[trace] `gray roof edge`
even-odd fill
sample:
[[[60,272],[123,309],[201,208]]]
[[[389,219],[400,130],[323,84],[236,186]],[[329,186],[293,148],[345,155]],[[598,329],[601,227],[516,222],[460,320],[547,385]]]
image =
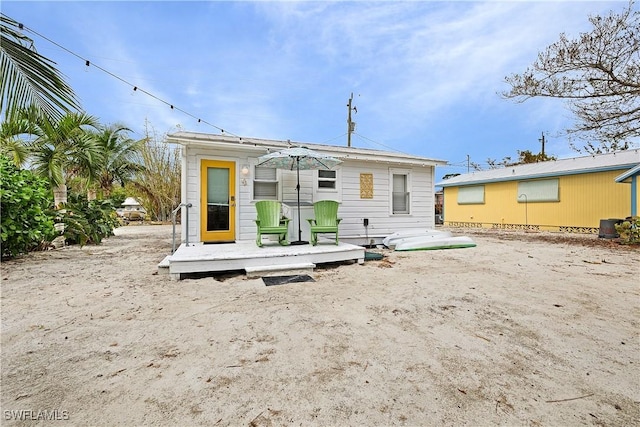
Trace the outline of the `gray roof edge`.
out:
[[[344,154],[346,159],[359,159],[353,155],[386,157],[391,161],[395,159],[410,161],[417,164],[422,163],[426,163],[432,166],[443,166],[447,164],[447,161],[397,152],[372,149],[330,145],[306,142],[274,140],[213,134],[179,131],[167,135],[168,142],[183,145],[214,143],[245,145],[261,146],[267,148],[283,149],[292,146],[305,146],[319,150],[329,151],[338,154],[336,155]]]
[[[634,164],[627,164],[625,165],[619,165],[605,166],[597,168],[585,169],[587,168],[565,171],[558,171],[545,173],[522,175],[515,175],[506,177],[490,178],[485,179],[461,181],[449,183],[448,180],[436,183],[435,186],[445,187],[477,185],[496,182],[519,181],[535,179],[553,178],[561,176],[576,175],[589,173],[613,171],[626,169]]]
[[[628,150],[624,150],[608,153],[555,160],[537,163],[523,164],[502,168],[474,172],[461,175],[436,183],[435,186],[446,187],[509,181],[550,177],[627,169],[634,166],[640,162],[640,148],[633,148]],[[596,166],[589,166],[595,162]],[[511,169],[511,174],[507,173]]]

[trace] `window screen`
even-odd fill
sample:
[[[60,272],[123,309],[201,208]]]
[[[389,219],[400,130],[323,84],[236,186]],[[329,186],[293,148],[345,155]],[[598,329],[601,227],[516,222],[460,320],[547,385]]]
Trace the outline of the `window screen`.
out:
[[[458,190],[458,204],[484,204],[484,186],[472,186],[468,187],[460,187]]]
[[[394,214],[403,213],[409,213],[409,193],[407,187],[407,175],[403,174],[393,174],[392,183],[393,188],[392,191],[392,211]]]
[[[523,181],[518,183],[518,202],[522,203],[529,202],[559,202],[559,183],[558,179],[545,179],[547,180]]]
[[[318,189],[336,189],[336,171],[330,170],[318,170]]]
[[[274,168],[255,167],[254,174],[253,189],[254,195],[254,199],[258,200],[265,199],[277,199],[278,191],[276,169]]]

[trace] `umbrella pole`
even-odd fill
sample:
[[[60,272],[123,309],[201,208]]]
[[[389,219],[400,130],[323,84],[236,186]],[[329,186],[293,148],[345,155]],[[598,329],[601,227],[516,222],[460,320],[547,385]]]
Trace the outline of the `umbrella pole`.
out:
[[[300,190],[299,167],[299,157],[296,157],[297,180],[297,184],[296,188],[297,192],[297,197],[298,219],[298,240],[290,243],[293,245],[301,245],[309,243],[302,240],[301,235],[302,237],[301,226],[301,220],[300,197]]]

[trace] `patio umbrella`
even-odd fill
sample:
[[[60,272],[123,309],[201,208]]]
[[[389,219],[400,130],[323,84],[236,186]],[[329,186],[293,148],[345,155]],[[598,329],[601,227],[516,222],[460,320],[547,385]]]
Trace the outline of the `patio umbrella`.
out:
[[[259,157],[257,166],[292,170],[296,170],[297,174],[297,183],[296,187],[297,193],[298,221],[298,240],[290,244],[305,244],[309,242],[302,241],[300,206],[300,179],[299,170],[306,170],[331,169],[342,162],[341,160],[315,151],[304,147],[294,147],[267,154]]]

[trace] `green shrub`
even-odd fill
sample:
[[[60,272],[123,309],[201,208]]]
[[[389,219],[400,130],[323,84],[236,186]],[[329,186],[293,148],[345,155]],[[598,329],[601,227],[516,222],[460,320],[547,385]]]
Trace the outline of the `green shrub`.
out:
[[[112,200],[96,200],[88,201],[86,196],[80,195],[73,193],[69,193],[68,198],[68,202],[63,206],[59,215],[59,220],[65,224],[64,236],[69,244],[79,244],[82,246],[88,244],[100,244],[103,238],[113,235],[113,231],[119,224]]]
[[[49,185],[47,181],[36,176],[31,171],[18,169],[7,157],[0,155],[0,175],[1,223],[0,230],[2,258],[10,258],[30,251],[39,247],[46,241],[50,241],[55,235],[52,206],[53,200]]]
[[[620,237],[621,243],[626,244],[640,244],[640,217],[636,216],[628,219],[619,224],[615,224],[615,228]]]

